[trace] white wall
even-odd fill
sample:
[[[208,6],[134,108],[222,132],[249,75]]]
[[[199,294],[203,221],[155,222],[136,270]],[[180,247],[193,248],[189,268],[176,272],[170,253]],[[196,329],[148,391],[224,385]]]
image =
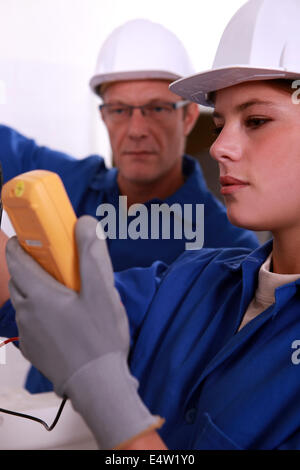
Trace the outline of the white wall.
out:
[[[245,0],[149,0],[0,0],[0,121],[16,128],[23,133],[34,138],[40,143],[68,152],[79,158],[91,153],[100,153],[110,162],[110,149],[106,133],[96,110],[97,100],[89,90],[88,83],[93,71],[98,51],[106,36],[118,25],[130,19],[144,17],[161,23],[175,31],[189,50],[196,69],[200,71],[210,67],[223,29],[234,12],[245,3]],[[22,386],[27,365],[13,345],[8,345],[7,350],[7,365],[0,365],[0,386]]]
[[[212,62],[214,53],[224,27],[233,14],[246,0],[213,0],[209,2],[205,0],[154,0],[150,2],[141,0],[0,0],[0,82],[2,79],[2,102],[3,100],[3,81],[6,89],[6,103],[1,106],[1,121],[15,127],[24,133],[35,137],[39,142],[71,153],[80,158],[90,153],[99,153],[110,159],[110,150],[106,133],[101,123],[96,110],[97,100],[89,90],[88,83],[93,71],[98,51],[103,41],[113,28],[130,19],[137,17],[145,17],[162,23],[177,33],[189,50],[196,69],[201,70],[209,68]]]

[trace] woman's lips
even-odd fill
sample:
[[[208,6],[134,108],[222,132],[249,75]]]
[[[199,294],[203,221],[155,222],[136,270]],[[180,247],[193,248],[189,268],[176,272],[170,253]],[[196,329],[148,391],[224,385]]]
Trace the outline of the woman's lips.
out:
[[[222,176],[224,177],[220,177],[221,193],[222,195],[226,195],[231,194],[239,190],[244,188],[250,184],[242,180],[240,180],[231,176]]]

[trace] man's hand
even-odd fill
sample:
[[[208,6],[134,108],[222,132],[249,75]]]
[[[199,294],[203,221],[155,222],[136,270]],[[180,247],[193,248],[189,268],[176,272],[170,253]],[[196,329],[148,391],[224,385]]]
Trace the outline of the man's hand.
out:
[[[28,359],[52,381],[56,392],[62,396],[67,395],[71,400],[75,409],[83,416],[93,432],[100,446],[107,449],[115,448],[143,433],[161,426],[162,420],[158,417],[152,416],[137,394],[138,381],[131,375],[127,365],[127,359],[129,348],[129,332],[127,316],[115,286],[113,272],[105,241],[96,237],[97,220],[86,215],[78,220],[75,230],[80,262],[81,290],[79,294],[59,283],[39,266],[20,246],[14,236],[7,244],[7,261],[11,277],[9,285],[12,301],[16,311],[16,319],[19,330],[20,348],[24,355]]]

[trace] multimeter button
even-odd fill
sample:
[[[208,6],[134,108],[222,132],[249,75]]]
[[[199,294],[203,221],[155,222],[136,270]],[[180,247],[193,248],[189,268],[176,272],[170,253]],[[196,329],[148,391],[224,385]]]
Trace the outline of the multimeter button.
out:
[[[25,243],[29,246],[41,246],[43,245],[41,241],[39,240],[25,240]]]

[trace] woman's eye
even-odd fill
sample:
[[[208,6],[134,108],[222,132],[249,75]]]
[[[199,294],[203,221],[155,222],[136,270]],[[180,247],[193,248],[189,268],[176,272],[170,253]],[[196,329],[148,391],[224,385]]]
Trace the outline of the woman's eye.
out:
[[[223,128],[222,126],[217,126],[213,127],[212,131],[215,136],[218,136],[221,132]]]
[[[249,128],[256,129],[267,123],[271,119],[263,118],[256,117],[246,118],[246,126]]]

